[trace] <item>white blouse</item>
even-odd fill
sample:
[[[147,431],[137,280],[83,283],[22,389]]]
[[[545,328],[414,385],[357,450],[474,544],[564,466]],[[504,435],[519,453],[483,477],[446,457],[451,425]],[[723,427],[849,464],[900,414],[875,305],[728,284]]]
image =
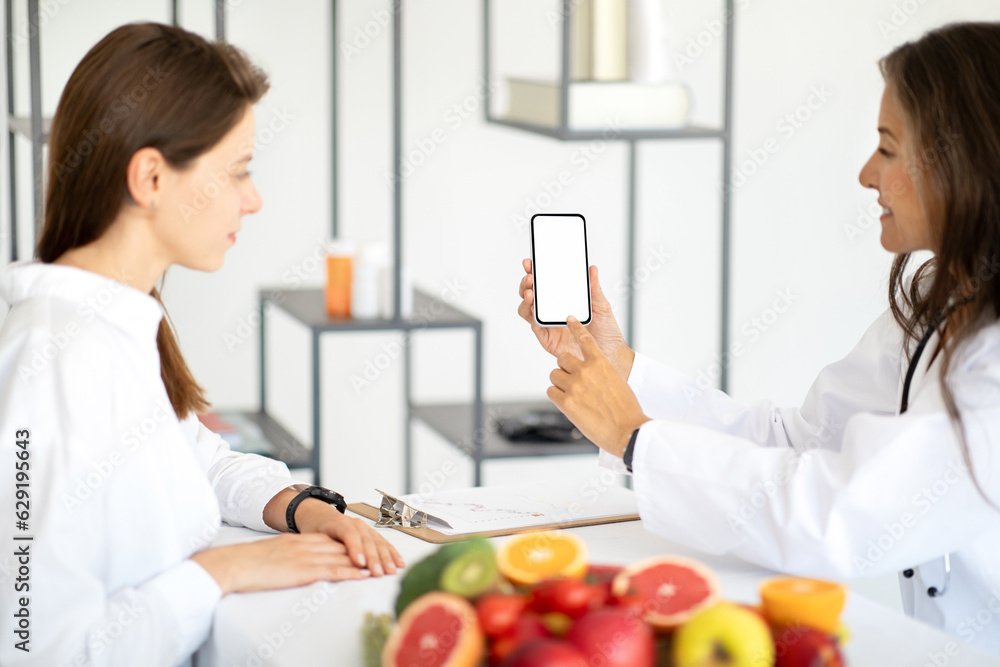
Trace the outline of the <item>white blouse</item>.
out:
[[[952,390],[964,420],[973,469],[986,498],[977,489],[967,469],[938,386],[942,353],[929,363],[939,337],[934,333],[919,361],[910,390],[908,412],[899,416],[900,396],[907,367],[901,330],[887,310],[845,358],[821,370],[801,407],[779,407],[766,400],[744,404],[713,388],[703,388],[679,373],[637,353],[628,381],[650,421],[642,426],[633,451],[634,486],[642,519],[648,530],[709,553],[731,553],[765,567],[807,576],[849,579],[898,572],[905,609],[910,615],[1000,655],[1000,509],[1000,431],[1000,322],[989,325],[973,336],[956,354],[951,365]],[[623,471],[622,460],[602,452],[601,463]],[[928,596],[929,587],[941,588],[947,580],[949,589],[939,597]],[[944,555],[950,554],[950,576],[945,576]]]
[[[231,452],[226,443],[192,416],[180,422],[171,407],[161,377],[156,335],[163,312],[155,298],[103,276],[67,266],[20,261],[0,273],[0,297],[12,306],[0,329],[0,605],[0,663],[6,667],[29,665],[171,666],[185,663],[207,636],[221,591],[211,576],[188,556],[210,545],[222,521],[272,533],[262,520],[263,507],[275,494],[294,483],[284,464],[262,457]],[[17,503],[17,472],[27,472],[27,510]],[[26,528],[20,529],[15,511],[26,512]],[[17,636],[26,606],[28,631]],[[29,653],[16,647],[27,636]]]

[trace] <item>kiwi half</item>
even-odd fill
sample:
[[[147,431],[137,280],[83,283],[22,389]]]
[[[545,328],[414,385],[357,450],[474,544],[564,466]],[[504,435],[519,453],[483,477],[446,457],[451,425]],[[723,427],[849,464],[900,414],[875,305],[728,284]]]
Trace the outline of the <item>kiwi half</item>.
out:
[[[493,589],[497,582],[498,572],[493,552],[477,549],[467,551],[450,562],[443,570],[439,582],[439,589],[468,598],[472,598]]]

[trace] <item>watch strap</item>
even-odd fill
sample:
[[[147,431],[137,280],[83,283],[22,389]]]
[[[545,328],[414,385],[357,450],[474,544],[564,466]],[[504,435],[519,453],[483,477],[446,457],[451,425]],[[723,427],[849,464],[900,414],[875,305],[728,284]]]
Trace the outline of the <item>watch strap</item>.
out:
[[[624,450],[622,459],[628,472],[632,473],[632,462],[635,446],[640,429],[636,428],[632,433],[629,441],[625,450]]]
[[[296,533],[300,532],[295,524],[294,515],[297,508],[302,501],[308,498],[315,498],[321,500],[335,506],[342,514],[346,512],[346,502],[341,494],[319,486],[308,486],[300,491],[289,503],[286,510],[286,524],[289,533]],[[301,488],[301,484],[289,488],[297,489]]]

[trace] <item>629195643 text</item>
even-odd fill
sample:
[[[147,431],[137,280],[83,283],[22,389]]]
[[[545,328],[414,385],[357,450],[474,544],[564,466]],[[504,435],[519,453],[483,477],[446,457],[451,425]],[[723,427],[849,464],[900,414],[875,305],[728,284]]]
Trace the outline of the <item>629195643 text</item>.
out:
[[[28,532],[30,525],[30,431],[26,429],[18,429],[15,433],[14,518],[16,531],[14,538],[13,552],[16,566],[16,575],[13,580],[16,604],[13,613],[15,621],[15,648],[26,652],[30,652],[30,550],[32,537]]]

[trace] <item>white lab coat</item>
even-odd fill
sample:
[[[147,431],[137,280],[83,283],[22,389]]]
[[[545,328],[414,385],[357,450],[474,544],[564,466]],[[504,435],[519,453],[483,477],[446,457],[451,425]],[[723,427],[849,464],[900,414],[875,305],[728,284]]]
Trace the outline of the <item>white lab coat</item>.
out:
[[[648,530],[712,554],[729,553],[765,567],[806,576],[845,579],[917,569],[913,578],[899,577],[906,613],[1000,655],[1000,512],[986,501],[969,478],[937,384],[942,354],[927,368],[939,337],[932,335],[911,384],[908,412],[899,416],[899,403],[908,361],[902,353],[902,331],[886,310],[845,358],[823,369],[799,408],[778,407],[767,401],[743,404],[714,389],[703,389],[681,374],[638,353],[628,381],[650,421],[641,427],[633,456],[634,486],[642,519]],[[1000,322],[978,332],[952,361],[953,392],[964,417],[975,476],[992,501],[1000,506]],[[943,583],[943,557],[951,553],[951,582],[945,595],[932,599],[925,591]],[[622,471],[622,461],[602,452],[602,462]]]
[[[264,504],[277,492],[294,483],[284,465],[261,457],[233,453],[219,436],[204,428],[194,415],[180,423],[170,405],[162,380],[155,338],[163,310],[151,296],[76,267],[19,262],[0,274],[0,297],[12,306],[0,330],[0,597],[0,663],[5,667],[32,665],[168,666],[188,663],[190,654],[207,638],[221,592],[211,575],[187,557],[211,544],[222,520],[271,533],[261,517]],[[15,528],[14,475],[18,452],[27,450],[30,476],[30,514],[27,531]],[[30,653],[15,649],[15,617],[22,596],[30,598]],[[12,550],[28,544],[29,591],[17,592],[13,583],[21,567]],[[17,446],[15,433],[23,428],[31,432],[26,450]],[[14,541],[14,536],[32,535],[32,541]]]

